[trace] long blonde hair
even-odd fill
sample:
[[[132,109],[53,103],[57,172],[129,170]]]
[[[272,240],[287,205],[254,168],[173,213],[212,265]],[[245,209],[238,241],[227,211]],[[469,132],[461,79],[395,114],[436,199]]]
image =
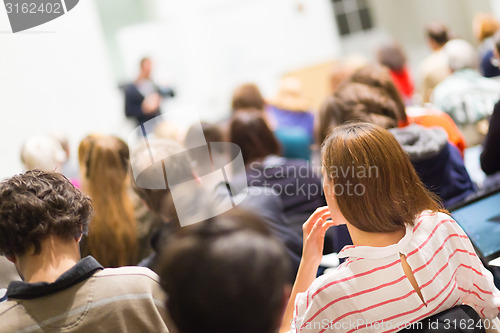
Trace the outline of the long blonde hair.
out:
[[[79,158],[82,182],[82,189],[91,197],[95,211],[94,216],[90,224],[89,233],[82,247],[82,252],[94,256],[104,267],[118,267],[128,265],[133,265],[137,263],[137,239],[136,222],[132,203],[128,193],[128,178],[129,150],[127,144],[122,140],[112,136],[93,134],[83,139],[79,147]]]

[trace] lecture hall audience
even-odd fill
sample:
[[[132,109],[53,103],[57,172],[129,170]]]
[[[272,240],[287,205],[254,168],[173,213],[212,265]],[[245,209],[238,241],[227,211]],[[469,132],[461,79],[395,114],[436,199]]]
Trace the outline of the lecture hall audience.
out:
[[[500,178],[500,83],[490,77],[500,77],[500,24],[491,14],[476,14],[472,29],[480,44],[477,49],[463,39],[453,39],[449,28],[438,21],[425,26],[426,41],[432,52],[419,66],[421,101],[414,97],[414,84],[403,46],[393,39],[379,45],[375,64],[355,55],[336,61],[325,84],[330,93],[317,113],[303,93],[302,82],[294,76],[282,75],[275,97],[265,98],[255,83],[245,83],[233,90],[229,119],[221,123],[202,122],[187,129],[165,120],[149,132],[147,142],[130,147],[121,138],[106,134],[89,134],[80,143],[78,151],[78,175],[70,160],[70,144],[64,136],[52,134],[29,137],[20,150],[25,172],[0,180],[0,332],[97,332],[260,333],[311,332],[352,332],[352,322],[361,330],[379,322],[385,324],[377,332],[394,332],[408,324],[421,322],[429,326],[418,333],[442,332],[444,319],[474,323],[474,332],[484,332],[477,324],[499,325],[500,293],[491,274],[478,257],[468,237],[446,210],[474,195],[478,188],[472,181],[465,166],[468,146],[483,144],[479,164],[486,175]],[[140,61],[140,72],[135,82],[125,87],[125,114],[141,124],[159,115],[162,97],[172,97],[174,92],[153,82],[151,58]],[[325,271],[325,254],[338,251],[339,266]],[[241,168],[226,166],[235,160],[235,146],[244,159]],[[433,321],[440,322],[439,328],[431,328]],[[189,218],[199,223],[185,225]],[[466,332],[459,328],[448,332]]]
[[[214,210],[219,205],[223,204],[223,200],[227,195],[227,183],[205,184],[197,177],[198,181],[183,189],[183,202],[175,202],[167,179],[164,188],[158,188],[158,176],[163,177],[163,165],[169,169],[169,175],[179,179],[193,179],[196,169],[191,162],[189,152],[186,153],[181,145],[173,141],[160,139],[150,140],[148,146],[138,146],[133,149],[131,163],[134,170],[141,170],[139,174],[135,176],[131,175],[131,182],[134,190],[151,211],[159,215],[164,223],[153,233],[152,240],[153,254],[140,264],[156,270],[158,270],[158,258],[163,246],[168,243],[181,227],[180,218],[177,212],[181,209],[194,217],[201,213]],[[274,235],[283,242],[292,270],[288,278],[292,283],[299,264],[302,246],[300,234],[291,228],[283,210],[283,204],[279,196],[271,189],[248,186],[246,193],[239,193],[233,190],[233,200],[240,203],[239,208],[255,212],[259,216]],[[150,164],[149,153],[156,157],[162,156],[163,162]]]
[[[243,84],[235,89],[232,99],[232,113],[235,114],[240,110],[253,109],[264,112],[266,120],[273,131],[282,148],[282,155],[288,158],[308,160],[311,158],[311,146],[314,142],[314,116],[311,110],[310,101],[303,95],[301,83],[298,79],[292,76],[285,76],[280,82],[278,92],[273,98],[268,101],[264,99],[258,87],[252,83]]]
[[[500,29],[500,23],[493,15],[485,13],[478,13],[474,16],[473,23],[473,32],[476,38],[480,42],[478,49],[480,64],[480,70],[483,76],[488,77],[496,77],[500,75],[500,69],[492,61],[494,58],[494,49],[495,47],[493,39],[494,34]]]
[[[491,115],[494,104],[498,101],[500,94],[500,84],[492,79],[483,77],[478,71],[478,60],[477,52],[469,42],[459,39],[455,39],[450,41],[444,46],[443,51],[447,56],[450,69],[452,73],[434,89],[431,99],[432,103],[439,109],[449,114],[464,135],[468,145],[471,146],[481,143],[487,130],[487,118]]]
[[[449,143],[447,134],[442,128],[436,127],[427,128],[416,124],[404,127],[397,128],[400,113],[405,112],[398,107],[399,103],[392,96],[379,86],[371,86],[354,82],[346,82],[334,95],[327,99],[319,115],[318,142],[323,143],[329,132],[337,126],[354,121],[361,121],[376,124],[386,129],[390,129],[405,151],[409,156],[412,163],[425,186],[440,197],[446,207],[459,202],[475,192],[474,186],[465,167],[461,154],[455,146]]]
[[[239,146],[241,149],[246,171],[246,179],[242,180],[247,182],[249,186],[265,186],[280,189],[280,193],[284,206],[284,212],[291,221],[301,221],[310,214],[319,206],[325,202],[321,192],[321,180],[311,167],[309,163],[301,159],[291,159],[282,157],[280,144],[260,112],[253,110],[244,111],[242,110],[234,114],[230,124],[229,135],[229,141]]]

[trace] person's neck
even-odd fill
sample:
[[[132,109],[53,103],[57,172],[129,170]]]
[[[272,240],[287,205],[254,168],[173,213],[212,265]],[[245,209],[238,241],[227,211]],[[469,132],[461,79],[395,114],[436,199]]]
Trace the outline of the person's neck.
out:
[[[347,226],[352,240],[354,245],[362,246],[379,247],[383,247],[392,245],[396,244],[404,237],[406,233],[405,229],[393,232],[378,233],[368,232],[362,231],[353,226],[349,224]]]
[[[80,255],[78,241],[75,240],[67,241],[51,235],[50,237],[41,242],[41,250],[39,254],[33,255],[28,254],[18,258],[18,266],[24,281],[29,283],[44,282],[51,283],[55,281],[65,272],[74,266],[80,259]]]
[[[436,46],[434,50],[434,52],[439,52],[443,49],[444,45],[438,45],[440,46]]]
[[[137,79],[136,81],[138,82],[142,81],[146,81],[150,80],[150,76],[147,76],[143,74],[140,74]]]

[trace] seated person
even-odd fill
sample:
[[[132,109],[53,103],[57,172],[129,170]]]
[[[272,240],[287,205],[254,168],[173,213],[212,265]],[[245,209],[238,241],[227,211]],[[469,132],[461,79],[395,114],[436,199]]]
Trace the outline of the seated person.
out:
[[[425,31],[427,44],[433,52],[423,60],[419,65],[419,70],[421,85],[422,101],[424,104],[429,102],[433,89],[450,74],[447,58],[442,49],[449,40],[450,34],[447,26],[440,22],[432,22],[426,26]]]
[[[402,46],[395,40],[388,40],[381,44],[377,51],[377,59],[380,64],[388,68],[393,81],[405,102],[408,105],[412,104],[412,99],[414,91],[414,84],[408,69],[407,58]]]
[[[489,129],[485,140],[483,144],[483,151],[480,160],[482,170],[488,175],[494,174],[500,171],[500,100],[495,106],[490,120]],[[494,35],[495,47],[495,54],[498,59],[500,56],[500,32]]]
[[[427,108],[428,107],[420,107],[412,106],[406,107],[400,94],[393,82],[388,70],[382,66],[374,64],[370,64],[362,67],[354,72],[349,82],[361,83],[370,86],[381,88],[387,93],[396,104],[398,113],[396,115],[398,122],[398,127],[404,127],[410,124],[418,124],[425,127],[440,127],[445,130],[448,135],[448,141],[459,149],[463,157],[466,146],[465,138],[460,131],[449,115],[441,111]]]
[[[260,112],[250,111],[238,111],[233,117],[230,124],[229,141],[239,146],[241,149],[246,171],[246,181],[249,186],[265,186],[275,189],[280,195],[284,204],[285,214],[293,221],[298,220],[302,223],[306,217],[325,201],[321,191],[321,179],[314,171],[308,162],[300,159],[288,159],[280,156],[281,152],[281,146]]]
[[[259,217],[255,215],[237,210],[182,229],[164,249],[160,262],[160,272],[163,287],[168,297],[166,305],[174,325],[180,333],[271,333],[276,332],[279,326],[284,306],[289,295],[291,284],[288,283],[289,268],[284,248],[273,236]]]
[[[282,78],[278,93],[269,103],[266,109],[267,113],[274,128],[274,132],[283,149],[283,156],[289,158],[309,160],[311,152],[310,147],[314,142],[314,117],[310,101],[303,95],[301,82],[293,76]]]
[[[439,196],[447,207],[467,197],[475,192],[475,188],[465,167],[464,162],[458,149],[447,141],[447,134],[441,128],[428,128],[417,125],[397,128],[399,109],[395,100],[385,90],[375,87],[357,83],[347,83],[328,99],[321,110],[318,137],[323,141],[330,130],[336,126],[352,121],[363,121],[375,124],[392,131],[403,148],[409,155],[412,163],[422,181],[428,189]]]
[[[328,206],[317,209],[304,225],[304,250],[299,270],[283,320],[280,332],[323,332],[327,330],[338,332],[375,331],[392,332],[457,305],[468,304],[485,320],[497,320],[500,303],[500,291],[494,286],[492,274],[483,266],[466,234],[440,205],[433,194],[427,190],[420,180],[407,155],[390,132],[376,125],[365,123],[353,123],[336,127],[323,143],[322,157],[324,181],[323,185]],[[345,247],[338,255],[348,259],[335,270],[316,279],[314,274],[321,260],[323,236],[327,229],[337,224],[346,224],[354,245]],[[355,168],[355,173],[337,171]]]
[[[138,229],[133,207],[132,199],[128,192],[129,152],[127,144],[122,140],[112,135],[90,134],[83,139],[79,145],[78,154],[82,185],[82,191],[91,198],[94,210],[88,234],[81,239],[80,246],[82,256],[92,255],[103,267],[112,268],[138,264]]]
[[[431,100],[436,107],[450,115],[461,131],[464,135],[468,145],[473,146],[482,142],[485,133],[487,129],[487,118],[491,115],[494,105],[499,98],[500,94],[500,84],[493,79],[485,78],[477,71],[478,61],[477,53],[473,46],[464,40],[457,39],[449,41],[444,47],[443,50],[447,57],[449,66],[452,73],[434,89]]]
[[[261,113],[252,110],[246,111],[241,110],[233,115],[230,125],[230,141],[240,147],[245,165],[246,177],[240,177],[239,182],[246,182],[251,187],[266,187],[278,193],[284,206],[284,212],[289,222],[289,227],[302,236],[302,223],[318,206],[324,205],[325,201],[321,188],[321,180],[319,176],[319,169],[316,171],[309,162],[301,159],[290,159],[280,156],[281,148],[277,140]],[[350,237],[343,226],[338,228],[333,228],[328,234],[325,243],[325,253],[338,252],[345,244],[351,244]]]
[[[105,269],[91,256],[80,260],[79,242],[83,234],[87,232],[93,210],[90,199],[82,194],[61,174],[34,170],[6,179],[0,183],[0,254],[5,254],[8,259],[14,263],[23,281],[9,283],[6,301],[0,303],[0,332],[25,332],[40,331],[49,332],[169,332],[164,322],[165,312],[161,305],[164,301],[164,294],[160,287],[158,277],[147,268],[129,267],[114,269]]]
[[[191,150],[187,151],[179,144],[171,140],[149,140],[149,147],[143,146],[135,147],[131,155],[131,163],[136,175],[131,179],[132,187],[137,194],[146,204],[151,211],[155,213],[162,219],[163,223],[159,229],[153,234],[152,243],[155,253],[139,264],[156,270],[158,255],[161,249],[181,227],[180,216],[190,215],[195,216],[209,212],[218,212],[217,208],[228,194],[228,185],[222,182],[211,184],[204,183],[195,171],[205,171],[210,161],[199,161],[192,163],[189,155],[195,156]],[[283,242],[293,269],[289,277],[289,282],[293,281],[300,259],[302,247],[302,242],[300,234],[290,228],[287,220],[283,213],[283,205],[279,196],[270,189],[253,187],[249,186],[247,193],[232,193],[233,201],[239,203],[238,208],[255,211],[275,236]],[[178,194],[179,189],[174,178],[186,180],[182,183],[192,187],[180,190],[185,192],[182,202],[174,200],[172,186]],[[168,173],[163,189],[158,186],[158,174],[164,182],[163,173],[164,168]],[[150,164],[150,154],[159,162]],[[215,156],[214,150],[211,156]],[[209,128],[206,124],[205,130]]]
[[[231,105],[233,114],[243,110],[254,109],[265,113],[270,125],[283,148],[283,156],[291,158],[298,158],[309,160],[311,152],[310,146],[313,142],[313,130],[314,118],[310,110],[309,102],[302,96],[300,82],[294,78],[289,77],[282,80],[279,93],[269,104],[265,101],[258,87],[254,84],[250,83],[244,84],[236,88],[234,92]],[[224,122],[224,128],[228,124]]]
[[[264,110],[266,106],[266,102],[263,97],[257,85],[253,83],[246,83],[237,87],[234,91],[232,96],[231,107],[231,111],[235,112],[240,109],[253,108],[260,110]]]
[[[491,117],[490,122],[489,129],[485,140],[483,146],[483,151],[480,160],[482,169],[487,175],[491,175],[496,173],[500,171],[500,100],[495,106],[493,114]]]

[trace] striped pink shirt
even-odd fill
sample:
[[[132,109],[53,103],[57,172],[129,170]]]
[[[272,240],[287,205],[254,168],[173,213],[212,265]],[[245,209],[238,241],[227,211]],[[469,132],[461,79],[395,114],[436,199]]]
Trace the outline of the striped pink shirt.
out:
[[[470,241],[458,224],[447,214],[424,211],[417,219],[414,227],[407,227],[405,236],[396,244],[385,247],[347,246],[340,252],[339,257],[347,257],[346,261],[333,272],[317,278],[306,292],[297,295],[292,326],[292,332],[395,332],[410,324],[459,304],[469,304],[484,318],[492,318],[498,314],[500,303],[500,292],[494,285],[492,275],[482,264],[476,254]],[[399,253],[404,254],[420,288],[425,304],[421,300],[403,271]]]

